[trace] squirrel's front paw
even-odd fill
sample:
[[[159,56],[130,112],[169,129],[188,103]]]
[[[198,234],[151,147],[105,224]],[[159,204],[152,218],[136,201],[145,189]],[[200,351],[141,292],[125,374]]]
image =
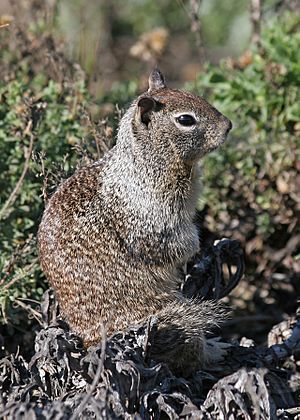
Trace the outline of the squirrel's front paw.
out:
[[[214,337],[206,340],[208,359],[209,364],[212,364],[220,362],[225,358],[229,351],[232,347],[232,344],[227,342],[221,341],[223,339],[220,337]]]

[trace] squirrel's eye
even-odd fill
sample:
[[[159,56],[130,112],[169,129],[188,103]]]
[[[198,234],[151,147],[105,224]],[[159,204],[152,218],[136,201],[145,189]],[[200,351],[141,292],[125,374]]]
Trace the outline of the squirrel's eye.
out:
[[[191,126],[196,124],[196,122],[195,118],[191,115],[187,114],[185,114],[178,116],[176,119],[178,123],[184,126]]]

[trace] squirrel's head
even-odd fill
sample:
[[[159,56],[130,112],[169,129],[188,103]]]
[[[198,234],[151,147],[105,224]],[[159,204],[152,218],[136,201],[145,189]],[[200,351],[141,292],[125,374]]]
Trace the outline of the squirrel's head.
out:
[[[150,147],[155,147],[155,143],[161,145],[164,149],[169,148],[171,152],[188,164],[192,164],[207,153],[213,150],[225,141],[226,137],[232,126],[230,120],[223,115],[202,98],[187,92],[175,89],[171,89],[167,88],[163,75],[157,68],[150,74],[149,81],[149,88],[146,93],[141,95],[133,104],[134,110],[134,117],[132,120],[132,128],[134,136],[137,141],[147,142]]]

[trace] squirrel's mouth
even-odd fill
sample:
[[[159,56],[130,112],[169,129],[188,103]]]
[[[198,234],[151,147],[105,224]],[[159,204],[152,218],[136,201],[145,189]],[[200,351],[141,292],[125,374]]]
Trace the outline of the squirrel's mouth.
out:
[[[228,138],[228,134],[232,127],[232,124],[230,120],[226,118],[227,122],[222,126],[218,132],[205,138],[205,141],[203,145],[203,149],[202,151],[203,153],[201,157],[205,155],[207,153],[209,153],[215,150],[221,146],[227,139]]]

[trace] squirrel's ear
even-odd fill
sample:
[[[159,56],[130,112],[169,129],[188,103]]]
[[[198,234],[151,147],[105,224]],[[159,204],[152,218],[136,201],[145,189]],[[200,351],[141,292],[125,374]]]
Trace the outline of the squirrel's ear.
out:
[[[165,80],[163,75],[158,68],[155,68],[151,73],[149,77],[149,85],[148,92],[151,92],[159,89],[166,88]]]
[[[140,119],[145,125],[148,125],[150,121],[150,115],[151,111],[155,108],[155,101],[153,98],[145,96],[145,97],[140,98],[137,105]]]

